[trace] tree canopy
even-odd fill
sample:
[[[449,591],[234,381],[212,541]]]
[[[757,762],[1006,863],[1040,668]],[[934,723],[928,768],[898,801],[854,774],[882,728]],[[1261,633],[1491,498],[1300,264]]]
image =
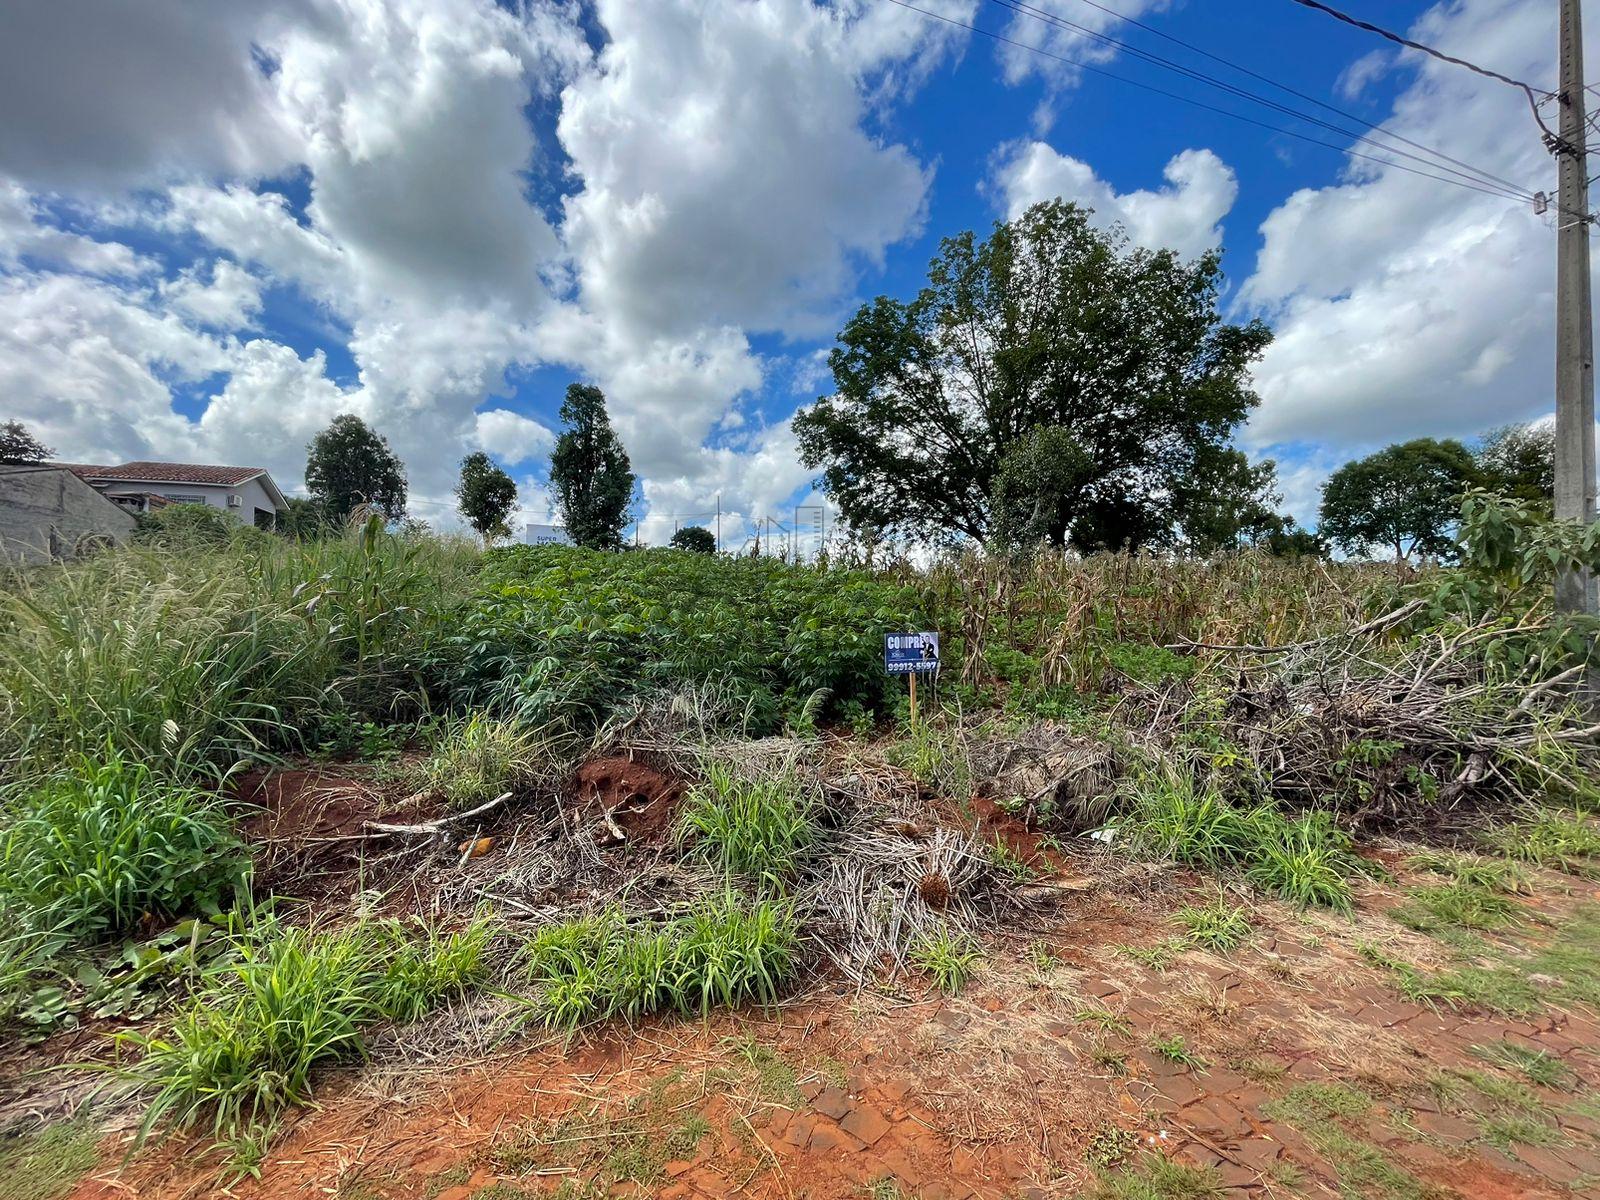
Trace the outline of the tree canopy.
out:
[[[567,533],[576,545],[596,549],[620,548],[635,481],[627,454],[610,423],[603,394],[598,387],[574,383],[569,385],[559,414],[566,426],[552,452],[550,474]]]
[[[305,480],[308,492],[333,521],[342,521],[360,504],[370,504],[382,512],[389,521],[398,521],[404,517],[407,498],[407,481],[404,466],[385,439],[354,414],[340,414],[309,444]]]
[[[509,535],[507,520],[517,501],[517,488],[511,477],[482,451],[475,451],[461,461],[460,476],[455,492],[460,513],[472,528],[487,541]]]
[[[943,241],[923,290],[908,303],[883,296],[861,307],[845,326],[830,357],[836,392],[799,413],[793,422],[804,464],[823,471],[823,485],[851,525],[942,541],[956,536],[988,541],[992,534],[1037,536],[1052,544],[1123,545],[1170,539],[1188,516],[1183,506],[1203,474],[1220,466],[1235,427],[1257,402],[1247,372],[1271,339],[1264,323],[1227,324],[1219,316],[1220,257],[1213,251],[1187,263],[1171,251],[1134,248],[1122,234],[1097,230],[1084,209],[1058,200],[1036,205],[980,241],[971,231]]]
[[[1387,447],[1365,458],[1344,464],[1324,484],[1318,531],[1348,553],[1356,555],[1369,554],[1376,546],[1392,550],[1396,559],[1408,559],[1414,554],[1440,558],[1453,557],[1456,547],[1451,531],[1459,512],[1459,498],[1477,479],[1475,458],[1462,443],[1454,439],[1421,438]]]
[[[1526,503],[1543,506],[1547,511],[1553,506],[1554,488],[1554,424],[1548,422],[1506,425],[1483,434],[1475,453],[1481,485],[1488,490]]]
[[[695,553],[712,554],[716,552],[716,539],[714,534],[704,527],[691,525],[677,529],[668,542],[671,547]]]
[[[8,420],[0,423],[0,464],[29,464],[47,461],[53,456],[54,451],[37,438],[21,421]]]

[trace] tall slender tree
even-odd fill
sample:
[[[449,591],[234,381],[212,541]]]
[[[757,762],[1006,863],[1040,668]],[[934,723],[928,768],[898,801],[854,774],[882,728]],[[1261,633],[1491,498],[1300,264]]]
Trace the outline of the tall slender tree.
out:
[[[596,387],[575,383],[569,385],[559,414],[566,427],[559,436],[551,457],[550,477],[568,536],[579,546],[598,549],[615,549],[621,547],[635,480],[627,454],[610,423],[603,393]]]

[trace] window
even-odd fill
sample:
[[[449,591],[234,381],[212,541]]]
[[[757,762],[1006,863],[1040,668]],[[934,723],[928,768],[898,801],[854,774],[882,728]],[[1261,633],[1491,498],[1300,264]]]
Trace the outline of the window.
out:
[[[163,498],[173,503],[194,504],[203,504],[207,503],[205,495],[162,493]]]

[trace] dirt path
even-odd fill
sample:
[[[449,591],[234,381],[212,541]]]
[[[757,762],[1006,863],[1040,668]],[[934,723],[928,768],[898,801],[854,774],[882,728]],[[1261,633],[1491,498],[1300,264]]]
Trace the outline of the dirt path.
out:
[[[1187,889],[1197,901],[1217,898],[1216,884],[1168,873],[1075,899],[1046,936],[1003,940],[959,998],[820,990],[776,1011],[663,1022],[462,1065],[376,1063],[321,1090],[323,1105],[283,1131],[257,1180],[230,1189],[238,1197],[329,1195],[349,1199],[506,1200],[523,1195],[705,1197],[1063,1197],[1084,1194],[1099,1173],[1138,1171],[1146,1150],[1201,1168],[1235,1196],[1547,1197],[1594,1194],[1600,1173],[1600,1019],[1580,1004],[1514,1017],[1404,1001],[1372,947],[1425,964],[1449,951],[1382,915],[1400,899],[1397,885],[1368,887],[1355,918],[1299,914],[1278,904],[1252,904],[1252,940],[1226,957],[1173,943],[1170,914]],[[202,1141],[149,1151],[125,1171],[91,1176],[74,1194],[78,1200],[220,1194]],[[1502,950],[1574,945],[1570,931],[1596,897],[1554,875],[1543,878]]]

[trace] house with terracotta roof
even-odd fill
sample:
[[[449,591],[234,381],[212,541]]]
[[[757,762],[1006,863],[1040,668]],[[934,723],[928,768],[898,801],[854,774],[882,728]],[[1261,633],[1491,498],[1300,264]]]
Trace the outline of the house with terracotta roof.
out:
[[[167,504],[196,503],[221,508],[239,520],[264,528],[273,528],[278,514],[288,509],[284,495],[264,468],[140,461],[111,466],[67,463],[55,464],[71,471],[113,502],[132,512],[147,512]]]

